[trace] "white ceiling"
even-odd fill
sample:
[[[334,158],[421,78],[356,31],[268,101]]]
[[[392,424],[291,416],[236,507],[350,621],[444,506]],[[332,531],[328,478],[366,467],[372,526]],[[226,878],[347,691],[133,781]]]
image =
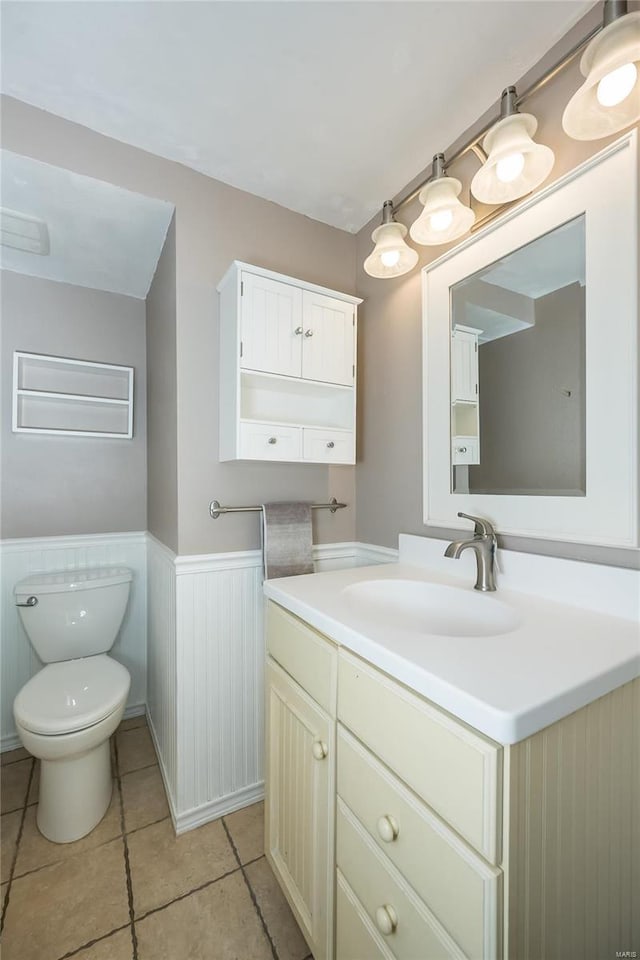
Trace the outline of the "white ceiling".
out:
[[[0,267],[14,272],[142,298],[146,297],[173,213],[173,206],[123,189],[6,151],[0,151],[1,194],[2,206],[47,222],[51,251],[45,256],[0,246]]]
[[[521,77],[593,4],[593,0],[453,0],[365,2],[18,2],[2,2],[2,91],[117,139],[180,162],[206,174],[324,222],[355,232],[430,162],[432,154],[447,147],[497,99],[503,87]]]
[[[481,277],[482,281],[531,298],[536,299],[576,282],[584,286],[586,278],[585,235],[584,217],[578,217],[517,250],[476,276]]]

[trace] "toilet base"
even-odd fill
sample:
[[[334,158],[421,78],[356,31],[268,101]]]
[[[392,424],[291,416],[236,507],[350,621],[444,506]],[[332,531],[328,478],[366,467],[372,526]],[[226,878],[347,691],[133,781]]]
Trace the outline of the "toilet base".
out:
[[[86,752],[66,759],[41,760],[39,799],[36,821],[40,831],[48,840],[58,843],[67,843],[75,841],[90,833],[103,818],[110,804],[113,786],[111,772],[109,739]]]

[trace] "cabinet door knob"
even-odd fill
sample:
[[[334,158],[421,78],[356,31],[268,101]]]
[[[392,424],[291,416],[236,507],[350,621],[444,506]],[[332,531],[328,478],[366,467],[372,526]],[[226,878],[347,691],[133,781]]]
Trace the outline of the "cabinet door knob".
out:
[[[399,834],[399,825],[393,816],[388,814],[379,818],[377,822],[377,828],[379,836],[384,842],[389,843],[395,841]]]
[[[383,935],[388,936],[394,933],[398,925],[398,918],[395,910],[390,904],[386,904],[377,908],[375,912],[375,919],[377,927]]]
[[[275,437],[271,437],[268,439],[268,443],[272,445],[277,443],[277,438]]]
[[[328,753],[328,749],[326,744],[320,740],[315,740],[312,746],[312,752],[314,759],[320,761],[326,758]]]
[[[458,447],[457,450],[460,453],[466,453],[467,451],[467,447],[465,446],[461,447]]]
[[[334,441],[330,441],[326,443],[327,448],[332,449],[336,446],[335,445]]]
[[[303,328],[299,326],[294,331],[295,335],[301,335],[303,332]]]
[[[308,328],[305,332],[305,337],[309,338],[313,336],[313,330],[309,329]]]

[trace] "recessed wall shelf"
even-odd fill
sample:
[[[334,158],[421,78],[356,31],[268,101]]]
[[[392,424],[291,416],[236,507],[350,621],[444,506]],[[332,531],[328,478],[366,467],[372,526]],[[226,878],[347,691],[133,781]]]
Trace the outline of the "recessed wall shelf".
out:
[[[14,358],[12,427],[14,432],[131,439],[133,435],[133,367],[21,352],[15,351]]]

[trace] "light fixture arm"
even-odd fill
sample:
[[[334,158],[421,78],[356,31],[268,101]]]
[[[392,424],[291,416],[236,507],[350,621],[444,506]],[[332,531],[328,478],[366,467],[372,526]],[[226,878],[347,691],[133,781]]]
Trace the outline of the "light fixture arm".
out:
[[[628,7],[627,0],[605,0],[604,4],[603,19],[603,27],[606,27],[621,17],[626,15],[628,11]]]

